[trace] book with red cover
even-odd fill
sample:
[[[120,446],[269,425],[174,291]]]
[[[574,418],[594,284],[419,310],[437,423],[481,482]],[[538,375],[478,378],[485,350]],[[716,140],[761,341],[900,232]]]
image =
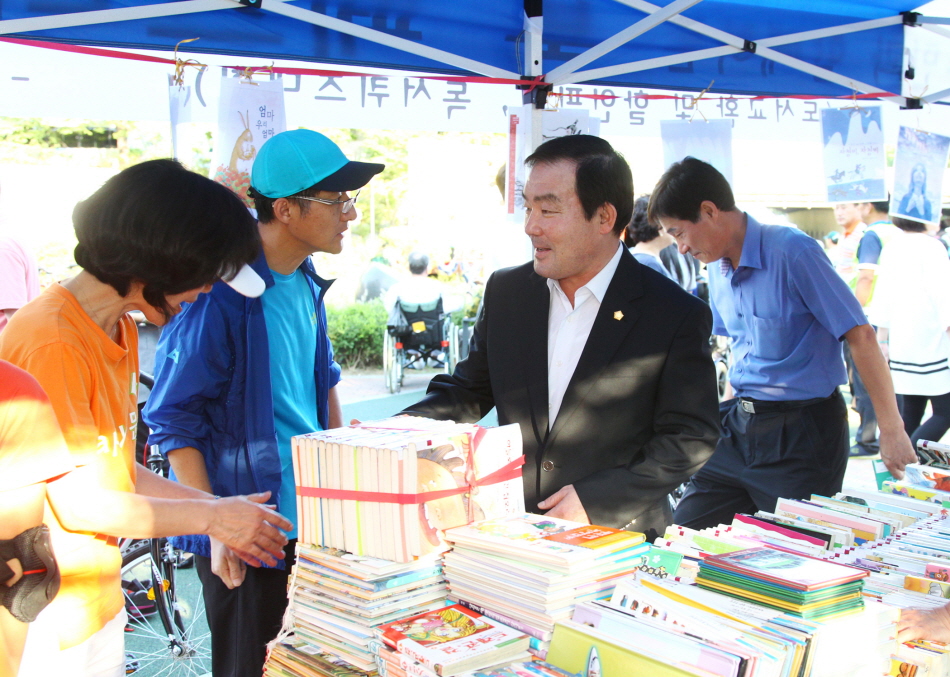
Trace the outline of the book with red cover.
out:
[[[460,605],[453,605],[441,609],[424,613],[380,626],[375,630],[377,637],[390,647],[418,661],[442,677],[451,677],[460,673],[498,664],[506,660],[518,660],[526,658],[530,640],[527,635]]]

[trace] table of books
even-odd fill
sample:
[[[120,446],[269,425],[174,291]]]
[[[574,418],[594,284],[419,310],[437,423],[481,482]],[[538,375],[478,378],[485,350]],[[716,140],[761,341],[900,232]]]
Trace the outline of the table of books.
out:
[[[301,530],[285,629],[272,644],[264,674],[271,677],[475,676],[480,677],[613,676],[866,677],[877,675],[950,675],[950,647],[933,641],[898,643],[896,627],[901,608],[941,606],[950,598],[950,495],[937,488],[942,469],[950,479],[950,464],[933,443],[902,482],[881,480],[879,492],[847,489],[832,497],[813,496],[806,500],[780,499],[773,513],[735,516],[731,524],[696,531],[673,525],[651,545],[642,534],[525,513],[519,474],[520,439],[515,425],[492,429],[402,417],[293,438]]]

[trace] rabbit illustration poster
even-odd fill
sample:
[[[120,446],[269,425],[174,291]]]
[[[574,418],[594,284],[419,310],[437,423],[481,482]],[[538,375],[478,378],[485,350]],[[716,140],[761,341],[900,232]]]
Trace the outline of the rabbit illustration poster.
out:
[[[215,145],[217,162],[214,180],[231,188],[252,208],[253,202],[246,193],[250,184],[251,167],[258,151],[266,140],[286,129],[283,83],[279,80],[250,81],[242,77],[223,77],[219,99],[218,132]]]

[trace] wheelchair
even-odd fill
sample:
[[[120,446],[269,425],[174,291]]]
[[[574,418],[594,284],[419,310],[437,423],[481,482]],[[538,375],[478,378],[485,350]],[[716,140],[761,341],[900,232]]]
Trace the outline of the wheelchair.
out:
[[[421,369],[431,364],[447,373],[452,373],[458,360],[459,350],[459,327],[453,323],[449,314],[443,312],[441,296],[437,301],[425,304],[408,304],[398,299],[406,323],[398,326],[388,325],[384,333],[383,362],[387,390],[393,394],[401,392],[405,369]]]

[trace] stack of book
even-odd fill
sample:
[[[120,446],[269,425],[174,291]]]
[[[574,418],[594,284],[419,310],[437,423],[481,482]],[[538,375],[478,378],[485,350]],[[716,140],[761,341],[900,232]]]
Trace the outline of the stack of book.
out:
[[[571,618],[576,603],[608,597],[618,579],[629,574],[642,564],[649,547],[641,533],[588,525],[534,514],[523,514],[483,522],[448,530],[445,538],[453,544],[453,549],[445,555],[445,571],[452,601],[506,624],[531,635],[531,652],[542,659],[549,648],[555,622]]]
[[[300,542],[403,563],[445,549],[442,530],[483,519],[521,513],[524,506],[520,466],[523,462],[520,429],[516,424],[494,428],[404,416],[292,437],[295,479],[297,486],[298,530]]]
[[[566,671],[582,674],[597,663],[604,674],[697,675],[728,677],[747,677],[751,675],[808,675],[812,677],[865,677],[883,674],[890,648],[894,646],[893,626],[896,613],[880,605],[829,624],[813,622],[744,600],[734,599],[700,587],[638,574],[619,582],[610,600],[579,604],[571,621],[558,622],[548,660]]]
[[[844,549],[834,555],[835,560],[865,569],[870,573],[865,582],[864,593],[869,603],[893,609],[919,608],[931,609],[946,605],[950,590],[946,582],[950,577],[950,529],[945,520],[947,512],[940,502],[935,502],[932,497],[916,500],[909,497],[914,492],[903,492],[899,495],[892,494],[893,487],[884,487],[885,494],[864,494],[869,505],[914,516],[916,521],[884,540],[868,542]],[[950,675],[950,646],[929,640],[900,643],[891,654],[889,675]]]
[[[670,599],[694,607],[701,604],[718,613],[739,604],[736,619],[750,621],[749,608],[775,615],[770,622],[785,625],[798,623],[809,638],[819,639],[809,651],[812,677],[849,675],[902,674],[950,674],[950,649],[935,642],[896,643],[896,623],[900,608],[943,606],[950,593],[950,529],[946,524],[947,511],[940,505],[893,494],[847,488],[833,497],[813,496],[804,501],[781,500],[775,512],[736,516],[731,524],[697,530],[672,525],[654,544],[638,571],[639,583],[667,593]],[[782,613],[775,603],[770,607],[750,598],[747,592],[725,596],[720,591],[676,582],[694,581],[702,568],[717,558],[764,546],[804,556],[808,555],[867,571],[863,584],[864,609],[825,616],[819,621]],[[618,584],[613,600],[621,606],[636,607],[650,618],[664,617],[673,608],[651,588],[648,593],[632,591],[627,580]],[[557,629],[548,659],[569,670],[578,667],[560,656]],[[784,583],[783,571],[770,571]],[[679,615],[673,616],[675,625],[682,625]],[[674,650],[672,658],[688,655]]]
[[[746,599],[808,619],[825,619],[860,610],[865,606],[862,591],[863,579],[869,575],[867,571],[770,547],[758,547],[725,554],[706,557],[701,563],[696,581],[700,587],[714,590],[730,596]]]
[[[901,481],[886,477],[882,487],[883,491],[916,499],[936,503],[944,507],[950,507],[950,446],[933,441],[921,440],[917,444],[917,454],[919,462],[915,464],[908,464],[905,468],[905,476]]]
[[[530,658],[527,652],[529,639],[527,635],[462,606],[452,605],[441,609],[407,617],[376,628],[376,636],[387,648],[380,653],[386,666],[385,673],[400,677],[405,674],[427,677],[449,677],[478,670],[497,668]]]
[[[290,637],[276,643],[270,652],[264,667],[263,677],[376,677],[377,671],[364,671],[331,654],[317,650],[313,646],[298,638]]]
[[[398,563],[356,556],[329,549],[298,545],[297,561],[291,589],[295,632],[298,640],[303,640],[318,652],[333,655],[359,670],[370,672],[376,669],[376,658],[374,632],[377,627],[407,616],[441,609],[448,604],[441,559],[432,556],[409,563]]]

